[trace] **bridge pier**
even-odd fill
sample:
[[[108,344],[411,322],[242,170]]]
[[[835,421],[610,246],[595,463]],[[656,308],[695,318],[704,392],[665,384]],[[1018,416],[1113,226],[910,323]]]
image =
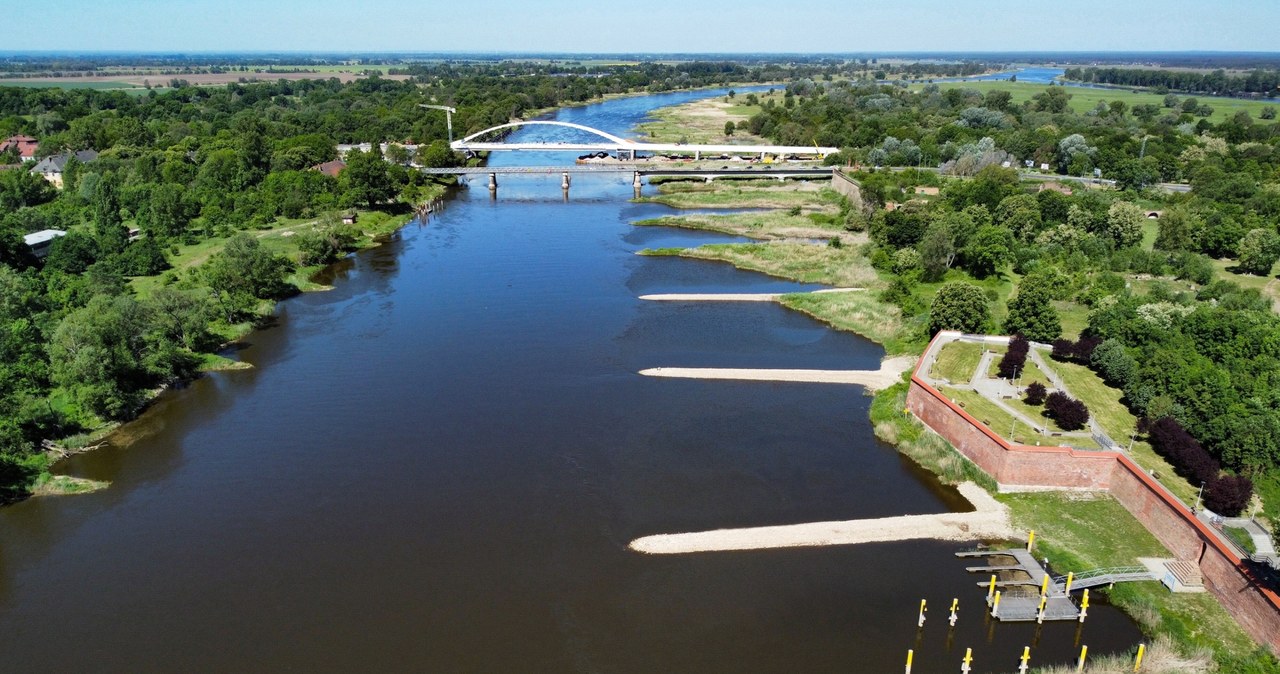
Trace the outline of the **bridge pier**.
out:
[[[491,193],[496,194],[498,187],[496,173],[492,172],[489,175],[489,179],[488,188]]]
[[[641,197],[642,185],[640,172],[633,172],[633,184],[632,182],[634,198],[638,199]]]
[[[567,190],[570,188],[571,182],[570,174],[567,171],[562,174],[562,183],[561,185],[562,189]]]

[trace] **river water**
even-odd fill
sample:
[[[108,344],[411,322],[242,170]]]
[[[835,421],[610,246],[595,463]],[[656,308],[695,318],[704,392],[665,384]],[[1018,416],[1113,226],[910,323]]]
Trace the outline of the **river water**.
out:
[[[871,434],[867,397],[852,387],[649,379],[635,373],[653,366],[869,368],[883,355],[878,345],[769,304],[642,303],[636,296],[654,292],[775,291],[806,287],[710,263],[633,255],[642,248],[734,239],[717,235],[632,227],[629,222],[668,210],[630,203],[630,177],[576,176],[569,201],[563,201],[557,176],[506,178],[493,201],[481,182],[459,192],[442,213],[404,229],[386,245],[353,256],[327,272],[335,289],[284,301],[273,326],[253,333],[237,353],[253,370],[213,374],[169,394],[105,448],[62,464],[63,472],[113,482],[111,489],[77,497],[39,498],[0,509],[0,656],[12,671],[799,672],[900,671],[908,647],[916,649],[916,672],[955,671],[967,646],[974,649],[977,671],[1010,671],[1024,645],[1034,645],[1034,663],[1065,662],[1086,642],[1093,653],[1127,648],[1140,636],[1117,610],[1097,605],[1086,624],[994,625],[983,619],[981,590],[948,543],[930,542],[661,557],[628,552],[633,537],[662,532],[947,511],[967,504]],[[623,133],[653,108],[709,94],[687,93],[622,99],[558,112],[558,118]],[[961,623],[948,631],[944,609],[960,597]],[[534,166],[571,157],[495,156]],[[915,628],[920,598],[933,606],[926,628]],[[520,130],[519,138],[556,129]]]

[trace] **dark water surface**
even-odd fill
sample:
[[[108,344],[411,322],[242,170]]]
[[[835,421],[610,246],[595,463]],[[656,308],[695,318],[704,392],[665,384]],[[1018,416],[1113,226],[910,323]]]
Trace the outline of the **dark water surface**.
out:
[[[769,304],[711,305],[641,302],[639,293],[692,291],[774,291],[806,287],[710,263],[634,256],[640,248],[728,240],[732,237],[628,225],[667,210],[630,203],[630,178],[576,177],[570,201],[562,203],[557,178],[507,178],[495,202],[476,184],[428,222],[411,224],[387,245],[356,255],[330,271],[335,290],[283,302],[276,326],[253,334],[238,355],[256,369],[211,375],[168,395],[108,447],[62,465],[68,473],[114,482],[109,490],[85,496],[35,499],[0,510],[0,651],[8,671],[773,672],[899,672],[907,648],[916,648],[916,672],[957,671],[965,647],[974,647],[979,671],[1009,671],[1023,646],[1035,644],[1035,662],[1066,661],[1086,642],[1095,654],[1128,647],[1139,633],[1119,612],[1099,605],[1079,634],[1075,624],[989,625],[980,610],[983,595],[950,544],[931,542],[665,557],[644,557],[625,548],[634,537],[661,532],[947,511],[967,506],[871,434],[867,397],[852,387],[648,379],[634,373],[653,366],[874,368],[883,352],[874,344]],[[652,108],[695,94],[626,99],[561,112],[561,118],[623,132]],[[961,624],[949,633],[944,611],[953,596],[961,599]],[[918,634],[914,616],[921,597],[933,606],[930,623]],[[550,158],[524,155],[494,160],[543,163]]]

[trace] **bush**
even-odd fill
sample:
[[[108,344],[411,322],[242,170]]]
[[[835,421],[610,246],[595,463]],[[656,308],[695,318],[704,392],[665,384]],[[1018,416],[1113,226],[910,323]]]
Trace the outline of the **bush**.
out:
[[[1047,390],[1045,386],[1039,382],[1034,382],[1026,388],[1025,393],[1024,402],[1029,405],[1034,406],[1040,406],[1044,404],[1047,396]]]
[[[1074,359],[1075,353],[1075,342],[1062,338],[1052,341],[1051,357],[1059,361],[1070,361]]]
[[[1006,352],[999,362],[997,373],[998,377],[1005,379],[1013,379],[1023,371],[1029,348],[1029,341],[1020,335],[1016,335],[1012,339]]]
[[[1046,414],[1057,422],[1058,426],[1067,431],[1079,430],[1085,426],[1089,419],[1089,413],[1085,404],[1068,396],[1061,392],[1055,391],[1047,396],[1045,402]]]
[[[1202,484],[1207,485],[1217,478],[1220,468],[1218,462],[1212,458],[1198,441],[1194,438],[1172,417],[1163,417],[1151,422],[1149,432],[1149,441],[1155,451],[1170,462],[1179,475],[1197,485]]]
[[[1208,482],[1204,491],[1204,503],[1205,507],[1217,514],[1229,517],[1238,516],[1247,506],[1252,496],[1253,484],[1247,476],[1221,475]]]

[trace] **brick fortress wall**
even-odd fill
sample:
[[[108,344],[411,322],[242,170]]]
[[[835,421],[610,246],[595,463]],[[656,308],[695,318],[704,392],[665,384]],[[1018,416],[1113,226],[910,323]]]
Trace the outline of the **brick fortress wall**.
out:
[[[1126,456],[1113,452],[1091,452],[1062,447],[1030,446],[1010,443],[971,416],[920,377],[919,363],[910,383],[906,406],[913,414],[996,480],[1003,490],[1048,489],[1084,489],[1109,491],[1130,513],[1178,558],[1197,562],[1208,589],[1253,638],[1269,646],[1274,653],[1280,654],[1280,596],[1260,585],[1238,555],[1225,545],[1178,500]],[[936,336],[930,351],[938,345]]]

